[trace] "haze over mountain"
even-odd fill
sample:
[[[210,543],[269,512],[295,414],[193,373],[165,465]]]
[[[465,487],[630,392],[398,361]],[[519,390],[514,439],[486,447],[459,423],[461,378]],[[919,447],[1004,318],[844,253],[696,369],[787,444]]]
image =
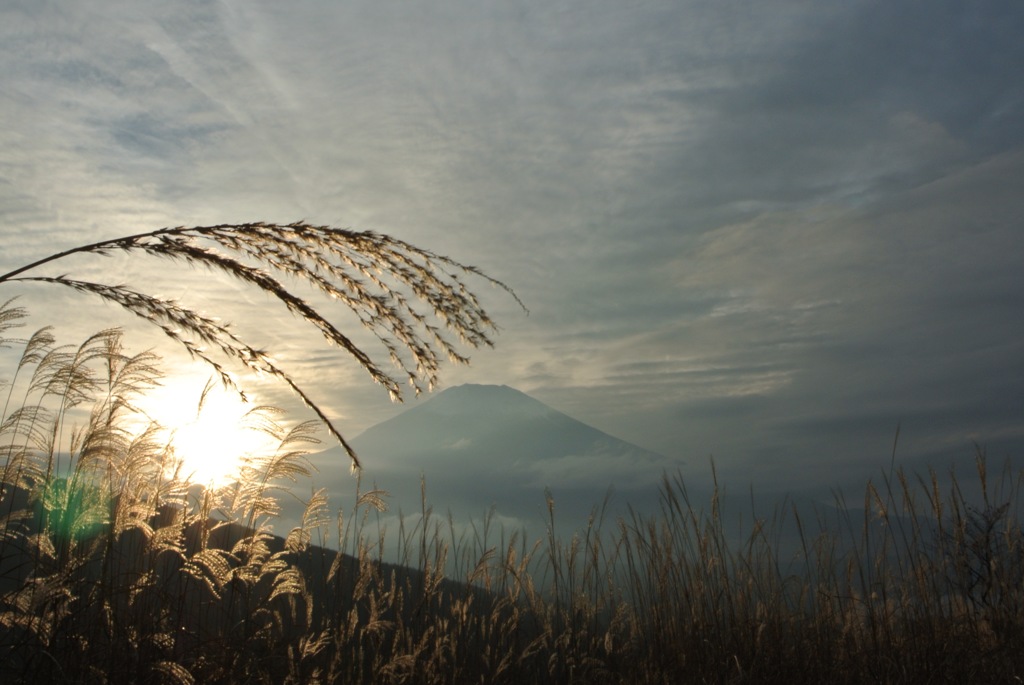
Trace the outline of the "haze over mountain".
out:
[[[568,416],[508,386],[470,384],[448,389],[426,403],[370,428],[352,441],[357,450],[377,462],[376,468],[384,472],[405,471],[411,465],[431,476],[431,471],[445,472],[449,467],[458,466],[459,472],[453,478],[465,479],[480,471],[490,474],[509,472],[522,474],[533,486],[563,488],[645,484],[657,479],[660,470],[674,465],[658,454],[618,439]]]
[[[401,513],[408,531],[421,517],[421,481],[425,479],[427,502],[444,525],[450,512],[457,534],[473,535],[488,511],[494,509],[494,521],[508,533],[522,530],[530,543],[545,536],[548,515],[545,491],[554,497],[556,531],[563,542],[587,525],[589,517],[608,495],[605,523],[611,526],[617,517],[629,517],[629,509],[645,514],[655,513],[660,501],[663,476],[681,477],[695,511],[709,511],[712,487],[701,465],[689,465],[617,438],[569,416],[524,393],[508,386],[466,384],[445,390],[394,417],[374,425],[350,441],[364,462],[362,491],[377,487],[388,491],[389,511],[378,519],[393,538]],[[786,559],[798,557],[800,534],[793,511],[802,519],[806,534],[813,538],[820,524],[836,532],[865,518],[855,499],[847,515],[837,510],[835,500],[798,493],[761,493],[722,484],[723,523],[737,544],[746,539],[755,518],[778,521],[777,551]],[[315,485],[329,489],[332,507],[350,510],[355,484],[340,446],[311,456],[318,471]],[[298,510],[289,513],[297,522]]]
[[[554,495],[559,525],[574,528],[585,524],[587,516],[611,488],[613,505],[653,501],[664,472],[673,472],[683,464],[614,437],[570,417],[521,392],[507,386],[469,384],[451,388],[390,419],[375,425],[351,441],[366,466],[363,478],[390,492],[392,511],[420,512],[420,480],[425,478],[428,501],[440,515],[450,511],[458,522],[479,519],[493,506],[497,520],[507,527],[534,529],[546,517],[545,488]],[[353,488],[345,457],[338,446],[313,455],[312,461],[319,470],[317,485],[330,489],[333,502],[350,501]]]

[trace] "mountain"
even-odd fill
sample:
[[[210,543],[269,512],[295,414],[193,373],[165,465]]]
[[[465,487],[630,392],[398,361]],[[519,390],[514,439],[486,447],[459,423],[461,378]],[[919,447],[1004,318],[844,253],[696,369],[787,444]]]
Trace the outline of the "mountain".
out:
[[[539,488],[606,487],[611,484],[632,485],[657,480],[662,468],[673,466],[662,456],[616,438],[568,416],[521,392],[507,386],[481,385],[462,385],[444,391],[421,405],[372,427],[353,440],[353,445],[371,467],[376,466],[383,472],[413,468],[430,478],[452,471],[446,477],[474,478],[479,475],[518,474]]]
[[[390,512],[374,518],[395,532],[399,510],[405,515],[407,531],[415,527],[421,508],[421,477],[425,481],[427,501],[447,530],[449,512],[456,535],[476,536],[485,513],[494,512],[493,522],[508,531],[525,531],[528,542],[545,538],[548,515],[545,490],[550,491],[555,501],[556,534],[564,542],[586,525],[592,510],[613,490],[605,518],[611,529],[617,516],[629,517],[628,508],[646,515],[658,512],[663,474],[676,475],[683,464],[604,433],[508,386],[464,385],[445,390],[354,438],[352,443],[364,463],[362,491],[377,487],[389,491]],[[772,544],[782,560],[799,558],[804,546],[825,529],[838,536],[837,555],[855,547],[865,517],[862,509],[839,510],[832,502],[775,493],[751,493],[747,484],[734,491],[724,483],[720,498],[727,535],[737,546],[746,544],[755,518],[774,523]],[[355,482],[348,471],[348,459],[338,447],[311,456],[320,473],[315,485],[329,489],[332,506],[350,511]],[[712,484],[705,478],[684,474],[686,492],[696,512],[711,510]],[[911,530],[913,525],[893,514],[888,524]],[[872,528],[881,525],[869,517]]]
[[[511,387],[491,385],[465,385],[449,388],[392,418],[373,426],[351,441],[364,464],[364,479],[392,493],[391,504],[407,513],[420,511],[420,478],[425,479],[428,502],[442,513],[451,511],[456,518],[479,517],[494,506],[498,520],[516,527],[539,521],[539,516],[546,515],[545,488],[552,492],[559,512],[574,527],[585,524],[587,515],[613,486],[616,500],[623,503],[632,500],[656,501],[658,484],[664,471],[674,472],[681,464],[651,451],[616,438],[564,414]],[[321,471],[318,485],[343,495],[346,491],[339,481],[345,458],[338,447],[313,455],[312,461]],[[352,482],[344,468],[348,493]]]

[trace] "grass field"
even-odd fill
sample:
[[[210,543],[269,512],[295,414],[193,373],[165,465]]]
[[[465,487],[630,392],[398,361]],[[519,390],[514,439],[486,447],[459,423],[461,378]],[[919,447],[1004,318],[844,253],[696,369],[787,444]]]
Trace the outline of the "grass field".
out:
[[[506,537],[451,540],[449,522],[432,516],[425,501],[423,515],[388,542],[372,534],[368,516],[380,505],[380,492],[357,492],[352,507],[339,516],[320,493],[310,500],[303,525],[280,538],[268,534],[282,489],[309,474],[303,456],[312,445],[312,426],[265,424],[281,445],[275,454],[248,459],[237,482],[204,490],[176,476],[173,452],[154,430],[130,429],[133,403],[159,376],[155,357],[124,354],[117,331],[103,331],[76,348],[58,347],[44,330],[27,341],[6,393],[0,439],[0,681],[6,683],[837,683],[1020,682],[1024,675],[1024,552],[1019,513],[1020,474],[1008,469],[992,475],[978,454],[979,496],[932,474],[893,473],[866,487],[864,500],[828,527],[782,507],[738,540],[726,527],[721,501],[691,502],[682,476],[665,476],[659,513],[607,520],[598,513],[570,539]],[[783,524],[798,529],[797,553],[783,552],[779,540]],[[402,550],[399,565],[380,562],[385,544]]]

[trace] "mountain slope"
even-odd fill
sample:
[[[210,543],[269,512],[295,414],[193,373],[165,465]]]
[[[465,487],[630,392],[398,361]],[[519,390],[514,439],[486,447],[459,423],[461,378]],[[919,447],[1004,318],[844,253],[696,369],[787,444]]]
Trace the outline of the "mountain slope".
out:
[[[474,479],[487,474],[517,474],[538,488],[597,487],[603,489],[612,483],[635,485],[657,479],[663,469],[673,466],[664,457],[611,436],[572,418],[523,393],[506,386],[480,385],[463,385],[446,390],[421,405],[370,428],[352,441],[371,469],[385,473],[413,469],[424,474],[430,483],[433,477]]]
[[[351,441],[365,465],[364,481],[391,492],[390,506],[406,513],[419,511],[421,476],[426,482],[428,503],[441,513],[452,513],[457,522],[478,519],[493,507],[499,522],[516,528],[540,523],[546,515],[545,488],[552,492],[562,522],[575,528],[586,523],[587,514],[613,487],[617,503],[655,502],[662,473],[677,470],[679,463],[614,437],[574,419],[508,386],[465,385],[447,389],[414,407],[365,431]],[[320,471],[317,484],[330,490],[333,501],[352,493],[351,482],[339,447],[312,456],[313,463]]]

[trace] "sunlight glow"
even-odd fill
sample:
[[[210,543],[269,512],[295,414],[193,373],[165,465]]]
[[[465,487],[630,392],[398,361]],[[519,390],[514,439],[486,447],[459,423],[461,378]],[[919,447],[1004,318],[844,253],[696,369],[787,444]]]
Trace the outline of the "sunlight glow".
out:
[[[214,488],[234,481],[245,458],[272,453],[279,444],[275,438],[260,428],[260,424],[252,413],[257,406],[252,402],[246,403],[234,392],[217,385],[208,387],[204,395],[203,385],[198,386],[185,380],[177,381],[168,378],[162,387],[148,397],[143,408],[149,416],[165,428],[165,435],[172,446],[174,459],[169,468],[170,476],[177,468],[177,477]]]

